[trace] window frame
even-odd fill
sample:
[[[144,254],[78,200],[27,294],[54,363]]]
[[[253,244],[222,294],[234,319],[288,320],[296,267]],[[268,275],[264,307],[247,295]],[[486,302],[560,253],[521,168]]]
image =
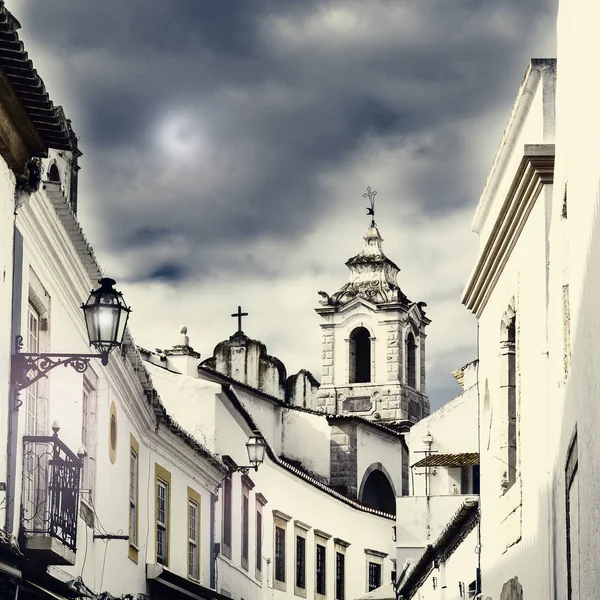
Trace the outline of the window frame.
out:
[[[345,563],[346,549],[349,547],[350,543],[338,538],[334,538],[335,572],[334,570],[335,579],[334,584],[335,588],[334,593],[335,600],[345,600],[346,592],[346,574]],[[342,556],[342,570],[341,587],[340,585],[340,581],[338,569],[338,557]]]
[[[263,495],[259,493],[255,493],[255,514],[256,518],[255,525],[255,531],[256,535],[255,542],[255,576],[257,580],[262,581],[263,572],[262,565],[262,554],[264,535],[264,529],[263,508],[267,503],[267,501]]]
[[[222,530],[221,534],[222,550],[223,555],[230,559],[232,556],[232,490],[233,484],[231,475],[224,479],[221,489],[222,503]]]
[[[277,510],[273,510],[273,554],[274,558],[273,563],[273,588],[286,592],[288,579],[287,572],[287,558],[288,554],[286,546],[288,542],[287,529],[288,522],[291,520],[291,517]],[[282,540],[278,545],[278,530],[282,532]],[[277,576],[283,573],[283,580]]]
[[[187,489],[187,534],[186,539],[187,575],[188,579],[199,582],[201,570],[200,562],[201,558],[201,505],[201,495],[196,491],[189,487]],[[192,572],[190,559],[190,555],[193,544],[195,546],[196,554],[195,558],[196,564],[195,572]],[[194,530],[195,536],[195,541],[191,538],[190,534],[192,530],[191,522],[192,518],[192,507],[195,507],[195,526]]]
[[[242,527],[241,536],[241,565],[245,572],[249,570],[250,538],[250,486],[246,481],[242,480],[241,511],[241,523]]]
[[[139,480],[139,443],[130,431],[130,441],[129,484],[129,496],[128,500],[129,506],[128,520],[129,526],[128,557],[137,564],[139,556]],[[135,456],[135,462],[131,461]],[[132,497],[132,491],[134,491],[134,495]]]
[[[379,562],[375,562],[369,559],[367,569],[368,567],[368,572],[367,591],[370,592],[379,588],[382,584],[382,577],[383,565]],[[377,581],[372,584],[372,577],[376,572],[377,578],[376,576]],[[377,583],[377,585],[374,584]]]
[[[170,514],[172,490],[171,487],[171,473],[157,463],[155,463],[155,546],[156,562],[168,568],[170,564]],[[165,520],[159,523],[159,490],[162,485],[166,492],[166,497],[164,503]],[[159,560],[158,548],[159,528],[164,531],[164,544],[165,546],[164,555],[159,557],[165,562]]]

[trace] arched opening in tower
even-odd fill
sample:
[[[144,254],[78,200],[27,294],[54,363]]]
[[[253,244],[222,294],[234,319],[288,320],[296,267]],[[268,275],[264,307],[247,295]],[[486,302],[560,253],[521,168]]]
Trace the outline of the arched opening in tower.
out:
[[[349,378],[349,383],[366,383],[371,381],[371,343],[369,331],[363,327],[358,327],[352,331],[350,335]]]
[[[416,388],[416,345],[414,336],[412,332],[407,335],[406,342],[406,382],[409,387]]]
[[[48,172],[48,180],[52,182],[60,182],[60,177],[58,169],[56,165],[57,164],[52,164]]]
[[[393,489],[386,475],[380,470],[376,469],[371,472],[364,484],[361,502],[370,507],[391,514],[396,514],[396,500]]]

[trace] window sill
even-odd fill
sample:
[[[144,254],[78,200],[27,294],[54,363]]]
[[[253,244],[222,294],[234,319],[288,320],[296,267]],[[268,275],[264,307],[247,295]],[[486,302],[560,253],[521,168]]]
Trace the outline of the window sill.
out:
[[[306,598],[307,595],[306,590],[305,588],[301,588],[295,587],[294,592],[295,595],[302,598]]]

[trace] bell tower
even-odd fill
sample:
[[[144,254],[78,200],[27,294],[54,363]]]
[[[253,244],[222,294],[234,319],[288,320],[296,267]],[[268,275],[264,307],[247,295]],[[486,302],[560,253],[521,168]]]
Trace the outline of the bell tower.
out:
[[[415,422],[428,415],[430,408],[425,388],[425,327],[431,322],[425,315],[425,302],[411,302],[398,286],[397,278],[400,268],[383,253],[383,240],[374,219],[374,201],[376,193],[368,187],[364,197],[369,199],[371,206],[367,210],[372,219],[364,236],[365,245],[361,252],[346,262],[350,274],[347,283],[338,291],[331,295],[321,291],[320,307],[315,310],[321,316],[322,340],[322,371],[321,384],[316,401],[316,408],[332,414],[345,414],[359,416],[390,425],[408,420]]]

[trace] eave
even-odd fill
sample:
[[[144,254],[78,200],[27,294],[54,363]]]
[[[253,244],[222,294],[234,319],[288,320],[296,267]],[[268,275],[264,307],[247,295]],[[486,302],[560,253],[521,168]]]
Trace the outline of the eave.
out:
[[[73,134],[61,108],[54,106],[47,93],[43,82],[35,69],[16,32],[21,26],[6,8],[3,0],[0,0],[0,153],[10,167],[18,174],[24,174],[28,160],[34,156],[45,156],[49,147],[66,150],[73,150]]]
[[[555,152],[555,144],[542,144],[540,145],[525,145],[524,154],[490,235],[463,292],[462,303],[479,318],[483,311],[492,293],[515,246],[539,195],[545,185],[553,183]]]

